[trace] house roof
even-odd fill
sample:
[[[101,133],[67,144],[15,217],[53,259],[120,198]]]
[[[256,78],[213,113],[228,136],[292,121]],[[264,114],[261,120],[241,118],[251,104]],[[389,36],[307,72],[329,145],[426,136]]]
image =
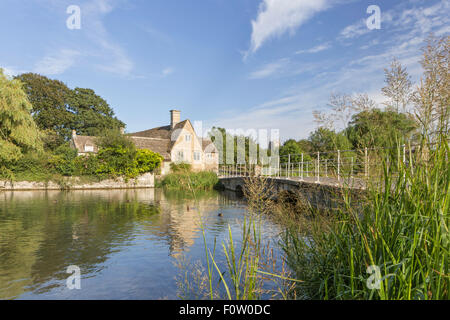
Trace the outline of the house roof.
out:
[[[171,150],[175,141],[172,141],[172,135],[175,130],[183,129],[190,120],[185,120],[176,124],[172,130],[170,125],[158,127],[143,131],[126,134],[134,143],[138,149],[148,149],[161,154],[166,161],[171,161]],[[84,152],[84,148],[85,144],[94,146],[94,152],[98,152],[98,148],[95,141],[95,137],[89,136],[81,136],[75,135],[73,139],[76,149],[80,152]],[[202,150],[207,153],[215,153],[218,151],[210,139],[202,138],[204,139],[199,138],[199,141],[202,146]]]
[[[209,139],[208,138],[204,138],[201,140],[202,144],[202,148],[205,153],[218,153],[218,151],[216,147],[213,142]]]
[[[159,127],[153,128],[148,130],[132,133],[127,134],[127,135],[135,137],[141,137],[154,138],[167,139],[171,140],[171,136],[173,131],[178,129],[182,129],[189,120],[184,120],[184,121],[177,123],[173,129],[172,129],[170,125]]]
[[[96,153],[98,152],[98,148],[96,142],[96,137],[92,136],[85,136],[77,135],[73,137],[73,141],[76,149],[80,152],[82,153],[86,152],[85,147],[86,145],[94,147],[92,152]]]
[[[130,138],[134,143],[138,149],[148,149],[158,153],[162,155],[164,159],[165,160],[170,161],[171,158],[170,153],[170,139],[166,139],[152,138],[145,137],[131,136]]]

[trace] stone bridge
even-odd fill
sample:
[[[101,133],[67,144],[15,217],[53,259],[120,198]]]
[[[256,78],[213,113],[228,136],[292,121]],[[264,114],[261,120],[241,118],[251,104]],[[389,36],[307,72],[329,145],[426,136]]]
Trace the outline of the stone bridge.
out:
[[[361,179],[348,179],[320,178],[320,181],[313,177],[301,179],[300,178],[270,177],[265,177],[273,190],[275,199],[282,191],[291,195],[300,195],[312,205],[317,208],[335,208],[338,200],[342,198],[344,187],[349,189],[354,194],[358,196],[365,191],[365,182]],[[221,177],[220,181],[226,190],[234,191],[240,193],[244,192],[247,177],[235,176],[237,177]]]

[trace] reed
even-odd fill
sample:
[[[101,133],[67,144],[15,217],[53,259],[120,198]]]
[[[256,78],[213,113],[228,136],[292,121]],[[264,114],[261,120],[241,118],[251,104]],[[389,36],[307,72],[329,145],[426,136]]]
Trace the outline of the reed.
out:
[[[208,291],[201,296],[211,299],[218,299],[223,298],[231,300],[255,300],[267,297],[278,299],[287,299],[291,297],[297,280],[290,278],[290,272],[284,262],[279,263],[271,247],[271,243],[262,241],[262,226],[261,215],[269,211],[273,202],[266,197],[272,192],[264,179],[251,177],[246,182],[245,191],[248,203],[248,215],[244,218],[240,238],[236,241],[230,227],[228,227],[228,240],[221,243],[221,249],[226,261],[220,261],[216,254],[216,241],[210,249],[206,240],[206,236],[202,218],[200,213],[200,224],[205,252],[205,258],[206,268],[202,277],[198,276],[199,267],[191,268],[192,272],[185,272],[178,282],[182,297],[199,297],[198,293]],[[196,189],[188,182],[188,189],[195,195]],[[181,269],[187,270],[190,268],[185,266]],[[202,283],[201,289],[197,284]],[[200,277],[204,282],[199,281]]]
[[[302,230],[297,223],[291,223],[283,237],[282,244],[290,267],[295,271],[296,277],[305,280],[297,285],[297,293],[301,298],[314,299],[450,299],[449,230],[449,194],[450,168],[448,160],[449,147],[447,139],[442,138],[439,144],[425,155],[421,153],[417,154],[415,159],[409,159],[409,165],[399,161],[394,174],[388,166],[384,165],[382,184],[370,187],[368,191],[367,199],[362,206],[357,207],[352,203],[349,189],[344,194],[344,207],[336,212],[332,223],[324,223],[328,218],[315,211],[307,231]]]
[[[219,181],[217,175],[213,172],[209,172],[205,171],[199,172],[184,171],[182,172],[177,172],[171,173],[165,176],[159,183],[159,185],[168,189],[187,189],[192,188],[196,190],[211,190],[216,187]]]

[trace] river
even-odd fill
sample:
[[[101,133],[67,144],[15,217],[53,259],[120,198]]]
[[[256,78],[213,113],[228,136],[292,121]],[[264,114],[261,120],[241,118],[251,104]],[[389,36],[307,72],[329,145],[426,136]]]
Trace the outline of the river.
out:
[[[199,217],[203,217],[207,244],[211,249],[216,238],[218,260],[224,269],[224,261],[220,243],[228,239],[228,225],[235,238],[239,237],[243,220],[247,213],[245,201],[234,194],[214,191],[198,193],[195,201],[188,193],[151,189],[117,190],[0,192],[0,299],[179,299],[179,278],[185,270],[179,267],[180,261],[188,261],[189,267],[200,261],[205,262],[205,251]],[[281,254],[276,242],[281,227],[267,218],[263,218],[263,240],[271,242],[276,254]],[[81,272],[80,289],[70,289],[67,285],[67,280],[72,274],[67,272],[68,266],[77,266]]]

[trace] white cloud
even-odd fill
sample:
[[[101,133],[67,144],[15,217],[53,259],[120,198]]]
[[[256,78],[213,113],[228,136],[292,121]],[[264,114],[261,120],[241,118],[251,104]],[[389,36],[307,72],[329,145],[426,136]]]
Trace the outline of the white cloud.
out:
[[[248,53],[254,53],[269,39],[280,36],[288,32],[294,34],[295,30],[317,13],[324,10],[328,9],[331,5],[332,0],[263,0],[259,7],[258,15],[256,19],[251,22],[252,26],[251,45]]]
[[[45,57],[36,63],[33,71],[40,74],[47,75],[56,75],[64,73],[68,69],[73,66],[80,54],[78,51],[69,49],[61,49],[60,51],[49,55]]]
[[[84,3],[86,4],[81,8],[83,16],[83,25],[82,29],[86,32],[86,34],[96,45],[100,45],[100,53],[97,49],[92,55],[101,56],[101,63],[96,66],[102,70],[124,76],[130,76],[134,68],[134,63],[128,56],[125,49],[116,42],[112,41],[103,23],[104,16],[112,12],[117,7],[117,1],[111,0],[95,0]]]
[[[434,30],[438,33],[443,34],[448,30],[448,25],[450,21],[448,14],[450,7],[450,2],[447,0],[442,0],[432,5],[427,7],[420,6],[420,7],[405,8],[403,3],[387,11],[381,11],[381,29],[389,31],[391,33],[402,31],[407,32],[407,34],[426,34]],[[361,19],[344,28],[340,33],[338,39],[343,40],[357,38],[370,32],[373,30],[368,29],[366,23],[366,19]]]
[[[300,80],[295,84],[289,83],[289,88],[278,96],[247,111],[235,110],[234,114],[222,114],[212,121],[216,126],[233,129],[268,129],[273,128],[280,129],[280,135],[283,140],[290,138],[306,138],[316,126],[312,114],[313,110],[328,110],[327,103],[331,92],[339,92],[351,94],[366,93],[379,105],[386,99],[381,93],[381,89],[384,85],[384,73],[383,68],[388,67],[394,57],[398,58],[402,65],[406,67],[414,82],[418,82],[423,71],[420,65],[421,53],[420,49],[423,45],[429,31],[443,34],[448,33],[449,18],[447,13],[449,6],[444,0],[437,4],[424,6],[418,8],[394,7],[392,11],[386,12],[382,28],[387,32],[377,33],[368,41],[364,48],[376,46],[370,50],[362,51],[355,50],[353,55],[349,56],[343,55],[332,62],[326,60],[318,61],[312,76]],[[286,65],[282,66],[279,60],[268,64],[252,74],[254,78],[265,77],[282,74],[291,74],[298,69],[295,60],[291,59]],[[346,30],[340,40],[353,39],[364,34],[363,28],[368,30],[363,19]],[[361,47],[361,42],[355,43],[355,48]],[[303,51],[314,51],[318,46]]]
[[[0,66],[0,69],[3,69],[4,74],[9,77],[13,77],[20,74],[25,73],[28,71],[17,69],[16,67],[6,66]]]
[[[329,42],[327,42],[306,50],[300,50],[296,52],[296,54],[311,53],[317,53],[328,49],[332,47],[331,46]]]
[[[162,76],[165,77],[170,75],[174,73],[175,71],[176,70],[172,67],[169,67],[165,68],[162,72]]]
[[[361,36],[371,31],[367,26],[366,24],[366,20],[365,19],[361,19],[355,23],[344,28],[340,33],[340,38],[349,39]]]
[[[289,63],[289,59],[285,58],[284,58],[275,62],[269,63],[265,65],[261,68],[258,70],[253,72],[249,75],[249,79],[261,79],[269,77],[275,74],[283,69]]]

